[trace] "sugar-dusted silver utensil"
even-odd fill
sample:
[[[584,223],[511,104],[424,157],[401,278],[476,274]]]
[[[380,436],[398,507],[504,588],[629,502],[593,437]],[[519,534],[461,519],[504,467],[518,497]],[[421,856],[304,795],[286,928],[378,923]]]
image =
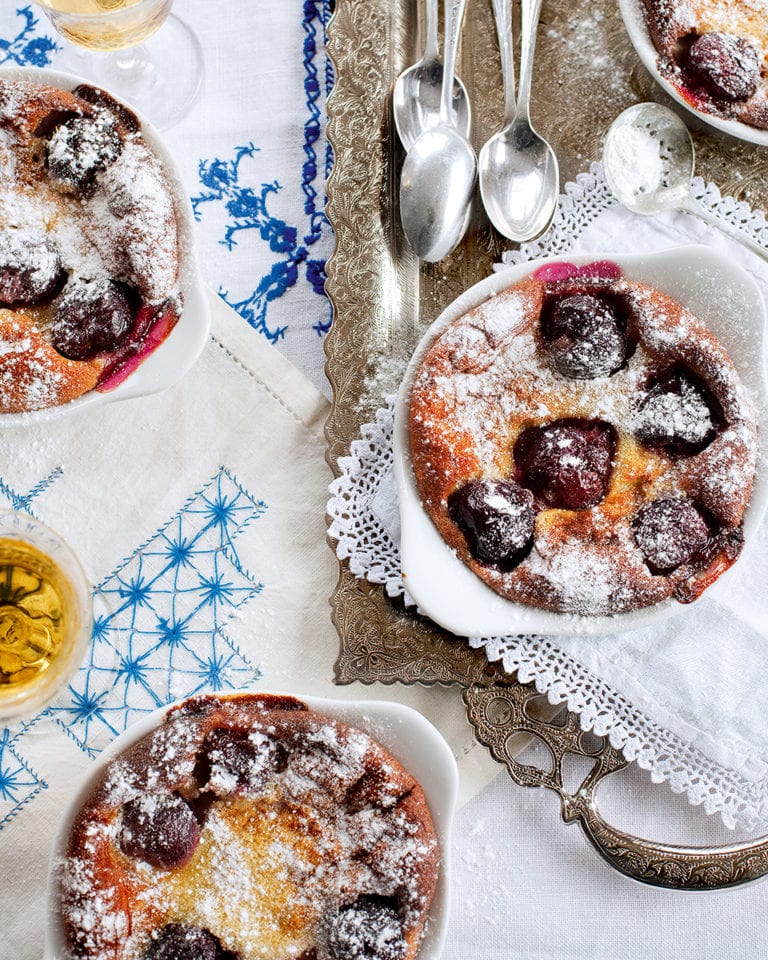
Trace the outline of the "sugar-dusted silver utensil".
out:
[[[466,0],[446,0],[445,52],[439,123],[421,134],[406,155],[401,175],[400,190],[400,216],[406,239],[418,257],[429,262],[436,262],[449,254],[459,243],[467,227],[477,172],[477,163],[475,153],[467,137],[456,125],[452,109],[452,95],[457,51]]]
[[[724,232],[764,259],[768,260],[768,250],[721,218],[716,218],[696,200],[690,189],[695,167],[695,151],[691,136],[684,122],[670,109],[654,102],[635,104],[621,113],[613,122],[606,136],[603,151],[604,172],[611,192],[626,207],[637,214],[652,215],[668,210],[680,210],[694,215]]]
[[[493,0],[504,74],[505,108],[505,125],[482,148],[480,156],[480,189],[486,211],[495,228],[507,238],[520,242],[534,239],[549,227],[556,209],[559,190],[559,170],[557,158],[550,144],[534,130],[530,120],[530,88],[537,28],[542,4],[541,0],[522,0],[521,52],[519,86],[516,104],[511,73],[511,0]]]

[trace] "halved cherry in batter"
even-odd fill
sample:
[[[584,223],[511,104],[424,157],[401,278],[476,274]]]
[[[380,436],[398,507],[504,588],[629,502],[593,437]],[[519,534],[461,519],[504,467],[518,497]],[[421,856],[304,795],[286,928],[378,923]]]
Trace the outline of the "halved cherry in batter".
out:
[[[609,488],[617,439],[615,429],[605,421],[580,418],[564,418],[544,425],[527,428],[517,438],[513,451],[516,471],[519,481],[548,507],[575,510],[581,510],[594,506],[604,498]]]

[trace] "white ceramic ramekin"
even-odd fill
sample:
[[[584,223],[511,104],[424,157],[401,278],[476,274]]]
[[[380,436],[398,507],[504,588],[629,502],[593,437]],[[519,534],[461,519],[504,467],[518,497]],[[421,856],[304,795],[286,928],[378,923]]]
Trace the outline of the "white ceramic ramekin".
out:
[[[92,390],[69,403],[36,411],[0,414],[0,428],[44,421],[115,401],[147,395],[163,390],[177,382],[193,365],[207,342],[210,328],[210,311],[205,289],[199,274],[194,247],[194,219],[190,201],[173,158],[160,136],[148,121],[126,104],[139,119],[142,135],[148,147],[161,161],[173,197],[178,226],[180,261],[179,286],[183,301],[181,316],[168,337],[151,353],[146,356],[135,370],[113,390],[106,391]],[[0,79],[16,79],[48,84],[67,91],[90,81],[67,73],[33,67],[5,68],[0,69]]]
[[[385,747],[422,786],[433,820],[440,846],[440,874],[418,960],[439,960],[446,935],[450,902],[450,847],[452,823],[458,793],[458,773],[455,759],[446,741],[433,725],[414,709],[392,701],[339,700],[299,696],[299,700],[314,712],[342,722],[363,731]],[[158,726],[167,712],[179,704],[170,704],[151,713],[116,738],[94,764],[87,778],[73,795],[62,816],[51,857],[48,886],[48,920],[44,960],[67,960],[59,908],[59,871],[74,817],[91,790],[96,779],[110,760],[144,735]],[[236,691],[230,695],[238,697],[244,694],[294,696],[286,691]]]
[[[457,636],[488,637],[532,633],[555,635],[579,633],[611,633],[643,626],[683,608],[676,600],[668,599],[653,606],[612,616],[587,617],[544,610],[507,600],[489,588],[446,545],[421,504],[410,459],[408,418],[411,384],[416,371],[429,347],[445,328],[465,312],[545,264],[565,261],[579,265],[597,261],[616,262],[628,279],[639,281],[658,289],[684,304],[715,334],[730,355],[756,407],[758,423],[768,423],[768,395],[763,364],[765,308],[760,290],[747,272],[707,246],[687,246],[645,255],[618,255],[558,256],[535,260],[503,270],[479,282],[454,301],[431,325],[417,348],[404,377],[397,399],[394,434],[394,465],[401,521],[401,566],[408,591],[422,613]],[[768,443],[763,433],[754,491],[744,519],[745,546],[742,557],[720,580],[748,561],[749,546],[768,504]]]

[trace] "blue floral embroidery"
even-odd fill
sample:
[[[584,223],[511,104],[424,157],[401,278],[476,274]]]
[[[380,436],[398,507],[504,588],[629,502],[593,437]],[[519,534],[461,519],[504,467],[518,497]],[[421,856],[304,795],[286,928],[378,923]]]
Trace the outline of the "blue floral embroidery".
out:
[[[21,65],[30,65],[43,68],[51,63],[51,54],[61,48],[46,35],[32,36],[35,32],[39,22],[35,17],[30,6],[16,9],[16,15],[22,18],[23,23],[17,35],[11,39],[0,38],[0,64],[11,62]]]
[[[199,162],[199,178],[205,189],[191,201],[196,220],[201,220],[203,205],[212,202],[223,202],[230,219],[221,242],[231,250],[236,246],[238,233],[256,230],[273,252],[280,254],[283,258],[274,264],[269,274],[262,278],[252,293],[242,300],[232,300],[227,290],[220,288],[219,293],[225,301],[246,319],[250,325],[273,343],[285,337],[287,327],[283,326],[270,327],[267,318],[269,304],[297,283],[299,264],[306,259],[306,248],[298,242],[298,230],[270,214],[267,206],[269,197],[279,191],[280,185],[276,182],[262,185],[258,192],[249,186],[240,186],[241,162],[257,153],[257,148],[252,143],[236,148],[235,159],[228,162],[220,159]]]
[[[229,219],[221,243],[231,250],[237,245],[238,235],[244,231],[255,231],[280,258],[249,295],[241,299],[233,299],[225,288],[219,287],[219,295],[256,330],[273,343],[286,337],[287,325],[270,325],[268,316],[269,305],[298,283],[303,265],[305,279],[314,293],[324,298],[325,260],[311,256],[312,247],[325,236],[330,226],[324,211],[325,202],[324,189],[317,191],[318,167],[316,146],[322,134],[321,89],[318,59],[324,54],[325,28],[332,12],[332,0],[305,0],[303,7],[303,26],[305,34],[302,59],[305,74],[304,89],[308,116],[304,126],[304,152],[306,158],[301,171],[301,188],[305,198],[304,211],[307,218],[307,228],[301,237],[299,228],[269,214],[269,200],[281,190],[280,182],[264,183],[257,188],[247,184],[247,162],[259,149],[252,143],[235,148],[234,158],[230,160],[218,158],[200,161],[198,174],[203,190],[191,199],[195,218],[201,221],[205,204],[223,204]],[[327,318],[312,325],[319,337],[330,329],[331,312],[329,304]],[[332,82],[332,72],[326,56],[324,78],[326,96]],[[330,151],[326,149],[324,175],[329,174],[331,159]]]

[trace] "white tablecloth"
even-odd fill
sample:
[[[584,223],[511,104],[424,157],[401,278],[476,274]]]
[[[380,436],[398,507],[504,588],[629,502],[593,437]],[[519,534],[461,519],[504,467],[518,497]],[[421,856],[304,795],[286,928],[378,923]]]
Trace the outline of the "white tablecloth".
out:
[[[197,209],[199,254],[205,278],[241,314],[242,330],[228,326],[228,336],[248,353],[247,338],[273,343],[315,385],[314,389],[283,364],[275,364],[280,382],[261,386],[278,405],[283,391],[304,397],[299,405],[308,422],[325,410],[322,341],[331,313],[322,292],[323,264],[332,247],[331,231],[323,216],[323,180],[330,162],[322,132],[322,111],[331,76],[323,47],[323,27],[330,14],[331,0],[228,0],[225,11],[202,0],[177,0],[176,9],[200,35],[207,59],[204,93],[188,118],[166,135]],[[717,894],[675,894],[631,884],[608,869],[586,846],[576,830],[562,825],[552,797],[515,786],[503,772],[459,811],[454,848],[453,909],[445,960],[500,958],[641,958],[651,953],[710,960],[757,957],[765,953],[764,886]],[[55,789],[29,762],[35,755],[0,741],[0,841],[29,814],[11,858],[6,849],[1,858],[0,960],[31,960],[39,955],[43,876],[22,864],[43,862],[52,825],[31,818],[45,791]],[[633,769],[627,774],[625,795],[606,803],[613,822],[659,839],[731,840],[733,835]],[[261,626],[268,628],[283,615],[299,634],[304,621],[317,630],[319,653],[329,657],[326,686],[336,639],[328,618],[327,594],[335,562],[328,549],[315,584],[275,586]],[[0,14],[0,61],[56,65],[55,34],[33,8],[8,6]],[[136,529],[121,528],[116,542],[83,559],[101,582],[175,511],[170,500],[153,505],[149,518],[133,512]],[[65,507],[57,501],[54,457],[52,471],[23,486],[0,482],[0,491],[16,506],[41,505],[37,515],[67,524]],[[419,703],[457,744],[457,698],[450,690],[421,691]],[[288,688],[294,679],[293,671],[264,653],[262,675]],[[259,594],[260,573],[241,564],[235,584],[251,598]],[[228,479],[227,471],[194,474],[194,464],[187,464],[192,491],[202,494],[203,481]],[[221,337],[203,356],[208,367],[226,367]],[[258,517],[257,469],[247,488],[246,509]],[[481,759],[482,773],[465,764],[465,782],[480,783],[490,767]],[[230,651],[238,649],[238,618],[230,623]],[[323,540],[321,516],[306,534]],[[342,695],[373,696],[367,688],[347,688]],[[137,414],[151,424],[151,410],[138,401]],[[233,669],[248,670],[248,656],[234,661]],[[179,386],[179,397],[195,388],[192,380]],[[322,444],[316,442],[313,455],[322,461]],[[244,421],[241,442],[251,441]],[[318,544],[306,543],[308,557]],[[318,510],[325,491],[317,491]],[[296,687],[307,690],[305,676]]]

